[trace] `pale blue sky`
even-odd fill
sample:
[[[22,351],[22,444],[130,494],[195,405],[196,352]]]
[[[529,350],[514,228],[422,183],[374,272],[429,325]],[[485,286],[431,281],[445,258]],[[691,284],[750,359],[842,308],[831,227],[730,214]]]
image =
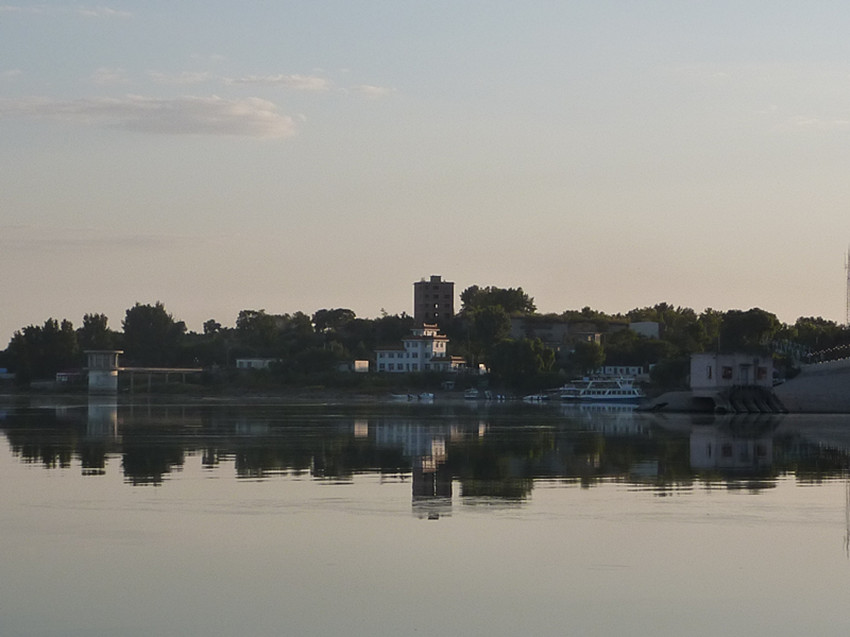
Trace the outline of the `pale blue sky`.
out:
[[[458,292],[469,285],[522,286],[545,312],[590,306],[613,313],[663,301],[700,310],[763,307],[789,322],[804,314],[844,321],[844,255],[850,239],[850,6],[843,2],[605,2],[346,2],[111,2],[103,5],[50,2],[0,3],[0,348],[15,329],[53,317],[79,322],[85,312],[105,312],[116,329],[132,304],[161,302],[195,331],[209,317],[231,326],[241,308],[279,313],[345,306],[366,317],[412,310],[412,282],[436,273],[456,282]]]

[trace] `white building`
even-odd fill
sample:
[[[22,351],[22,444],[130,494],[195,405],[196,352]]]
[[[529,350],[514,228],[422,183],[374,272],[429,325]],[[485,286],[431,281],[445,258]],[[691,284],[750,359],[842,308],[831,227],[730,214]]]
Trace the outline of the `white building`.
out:
[[[700,392],[711,392],[736,386],[759,386],[771,388],[773,383],[773,362],[772,357],[755,355],[739,354],[723,354],[701,353],[691,355],[690,372],[690,383],[692,392],[696,394]]]
[[[596,370],[593,375],[597,376],[612,377],[636,377],[644,375],[645,371],[643,366],[615,365],[607,365]]]
[[[398,373],[435,371],[439,372],[456,371],[463,363],[463,359],[459,357],[448,357],[447,352],[448,338],[444,335],[439,333],[436,325],[426,324],[411,331],[411,335],[403,338],[401,344],[378,348],[376,350],[376,371],[381,372],[389,372]]]
[[[337,366],[337,370],[341,372],[366,373],[369,371],[369,360],[353,360],[342,363]]]
[[[279,359],[271,358],[238,358],[236,361],[236,365],[238,369],[269,369],[272,364],[279,361]]]

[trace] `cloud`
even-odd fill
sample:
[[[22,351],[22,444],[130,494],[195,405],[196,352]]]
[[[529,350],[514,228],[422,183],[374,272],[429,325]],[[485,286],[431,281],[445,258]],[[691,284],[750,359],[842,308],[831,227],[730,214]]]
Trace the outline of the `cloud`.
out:
[[[294,74],[290,75],[278,74],[279,75],[251,76],[247,76],[239,78],[229,78],[225,81],[229,84],[249,84],[278,85],[294,90],[317,91],[327,91],[330,87],[330,83],[327,79],[316,76],[309,76]]]
[[[209,54],[192,53],[189,57],[193,60],[200,61],[221,62],[227,59],[224,55],[215,53]]]
[[[153,71],[149,71],[147,74],[154,82],[164,84],[184,85],[189,84],[197,84],[215,79],[213,75],[208,72],[184,72],[176,74],[169,74]]]
[[[395,89],[365,84],[352,87],[350,91],[366,97],[373,98],[383,97],[395,92]]]
[[[43,8],[38,6],[26,7],[15,5],[0,5],[0,13],[30,13],[39,14],[44,12]]]
[[[10,225],[0,225],[0,245],[6,250],[30,251],[35,250],[95,250],[105,248],[111,249],[118,248],[130,250],[135,249],[149,249],[192,246],[211,239],[205,236],[142,233],[134,234],[115,233],[92,227],[65,227],[30,225]]]
[[[108,84],[120,84],[129,82],[123,69],[101,67],[94,72],[91,77],[91,81],[97,84],[103,85]]]
[[[73,9],[63,7],[42,5],[23,6],[19,5],[0,5],[0,13],[41,14],[56,14],[72,12],[84,17],[105,18],[128,18],[133,17],[133,13],[114,9],[105,6],[93,7],[80,7]]]
[[[2,77],[5,79],[13,79],[19,77],[23,74],[22,70],[18,69],[9,69],[0,73],[0,77]]]
[[[260,138],[285,138],[295,134],[295,124],[292,118],[279,112],[275,103],[258,98],[231,100],[216,97],[186,97],[165,99],[131,95],[123,98],[94,98],[65,101],[45,99],[0,99],[0,117],[20,117],[51,118],[97,124],[105,123],[125,130],[157,134],[226,135]]]
[[[786,121],[782,128],[791,131],[845,131],[850,130],[850,119],[837,117],[825,119],[825,118],[802,116],[796,116]]]
[[[78,14],[86,17],[105,18],[128,18],[133,17],[133,14],[125,11],[121,11],[102,6],[93,8],[81,7],[76,10]]]

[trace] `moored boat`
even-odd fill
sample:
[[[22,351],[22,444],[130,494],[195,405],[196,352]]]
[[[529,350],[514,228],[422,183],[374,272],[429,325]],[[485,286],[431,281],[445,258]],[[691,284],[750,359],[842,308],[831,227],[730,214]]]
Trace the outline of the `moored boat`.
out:
[[[633,379],[627,378],[587,378],[573,381],[558,389],[561,400],[568,401],[615,402],[639,402],[645,398],[645,393],[639,388],[634,385]]]

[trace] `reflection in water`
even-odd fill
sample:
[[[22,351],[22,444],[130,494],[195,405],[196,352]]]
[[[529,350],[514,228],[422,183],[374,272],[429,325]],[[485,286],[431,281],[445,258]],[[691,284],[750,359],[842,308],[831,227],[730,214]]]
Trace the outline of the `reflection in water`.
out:
[[[119,458],[125,481],[134,485],[159,485],[195,455],[206,469],[214,470],[225,460],[232,460],[239,478],[266,479],[278,475],[305,475],[321,480],[350,481],[358,472],[412,476],[412,506],[417,517],[436,518],[450,514],[455,495],[466,505],[494,502],[517,503],[529,497],[537,480],[554,480],[589,487],[609,479],[648,486],[660,493],[690,486],[696,481],[719,482],[731,488],[761,488],[773,486],[779,475],[793,473],[801,481],[846,475],[850,445],[850,420],[844,417],[762,416],[703,416],[638,414],[628,408],[587,409],[577,406],[544,408],[504,404],[485,409],[456,405],[392,405],[350,406],[118,405],[114,401],[94,399],[87,404],[46,407],[7,408],[0,413],[0,425],[19,459],[48,467],[70,467],[73,458],[78,458],[85,475],[103,475],[109,458]]]
[[[843,481],[850,449],[850,417],[780,416],[770,420],[668,416],[544,405],[432,405],[234,406],[209,403],[189,405],[36,405],[8,407],[0,416],[0,474],[4,483],[0,529],[4,583],[0,632],[4,635],[405,635],[415,626],[439,625],[444,632],[463,635],[718,635],[843,634],[850,559],[850,494]]]

